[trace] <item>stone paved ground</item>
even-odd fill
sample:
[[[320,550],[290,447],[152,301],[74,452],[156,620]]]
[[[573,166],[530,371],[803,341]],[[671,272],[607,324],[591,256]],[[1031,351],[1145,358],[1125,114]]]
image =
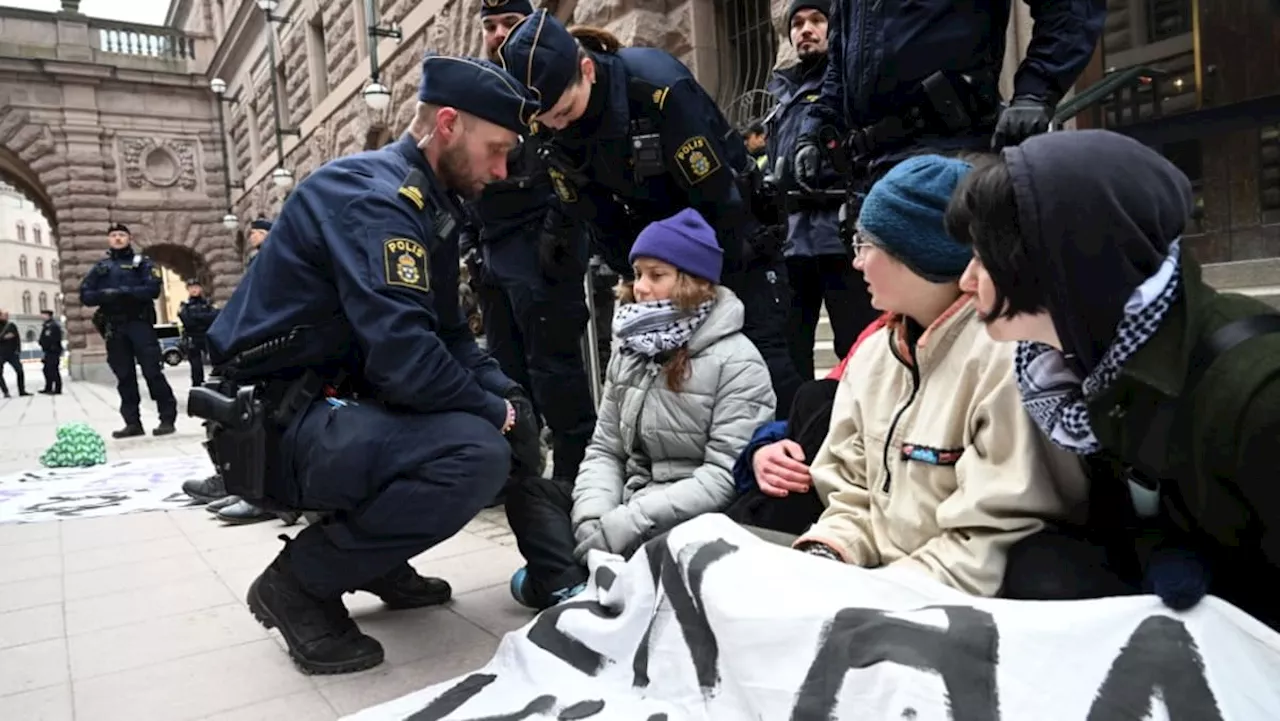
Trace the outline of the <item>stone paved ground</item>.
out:
[[[297,672],[286,657],[279,634],[262,629],[243,608],[246,587],[281,547],[276,535],[300,530],[272,522],[243,527],[224,527],[201,508],[46,523],[0,525],[0,719],[64,721],[231,719],[333,719],[478,667],[490,658],[502,634],[524,625],[532,616],[509,599],[506,580],[521,563],[501,510],[486,511],[457,536],[412,561],[422,573],[445,577],[454,585],[455,599],[445,608],[387,612],[375,597],[361,593],[345,597],[355,619],[387,649],[387,663],[364,673],[335,677],[307,677]],[[67,383],[64,396],[0,399],[0,475],[39,466],[35,459],[52,442],[55,425],[72,420],[87,420],[107,436],[109,459],[202,453],[200,424],[180,413],[177,435],[115,442],[108,433],[120,425],[114,388],[87,383]],[[166,372],[181,400],[188,389],[186,365]],[[154,425],[154,406],[144,399],[144,419]],[[28,378],[39,378],[39,367],[27,366]]]

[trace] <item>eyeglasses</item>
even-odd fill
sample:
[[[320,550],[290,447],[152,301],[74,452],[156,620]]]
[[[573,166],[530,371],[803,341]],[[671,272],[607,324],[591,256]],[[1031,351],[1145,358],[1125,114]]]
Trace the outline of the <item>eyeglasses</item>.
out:
[[[848,245],[850,251],[854,260],[864,259],[866,255],[866,251],[874,246],[874,244],[864,239],[861,233],[855,233]]]

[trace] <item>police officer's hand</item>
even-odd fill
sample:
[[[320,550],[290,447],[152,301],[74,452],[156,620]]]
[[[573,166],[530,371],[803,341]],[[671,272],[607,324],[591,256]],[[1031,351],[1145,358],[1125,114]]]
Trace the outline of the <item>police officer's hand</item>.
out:
[[[517,387],[506,394],[506,400],[514,410],[515,419],[513,425],[506,431],[506,436],[512,448],[513,459],[523,471],[537,473],[541,466],[542,458],[539,421],[530,400],[521,388]]]
[[[795,181],[803,190],[813,190],[817,185],[821,160],[821,151],[815,138],[806,136],[800,138],[797,144],[793,164]]]
[[[1030,137],[1047,131],[1052,120],[1055,104],[1043,98],[1032,96],[1016,96],[1000,116],[992,140],[992,149],[998,150],[1004,147],[1018,144]]]

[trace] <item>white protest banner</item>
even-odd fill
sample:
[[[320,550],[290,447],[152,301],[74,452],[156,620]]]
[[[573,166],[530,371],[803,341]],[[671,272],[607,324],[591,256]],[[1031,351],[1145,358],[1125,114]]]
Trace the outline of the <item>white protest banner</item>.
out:
[[[1255,721],[1280,718],[1280,636],[1225,602],[1210,597],[1187,613],[1172,613],[1151,596],[1072,602],[1026,602],[973,598],[907,569],[864,570],[767,544],[720,515],[694,520],[649,543],[630,560],[594,555],[590,588],[578,598],[543,612],[524,628],[505,636],[492,662],[476,672],[359,712],[350,721],[521,721],[525,719],[660,721],[715,719],[929,721]]]

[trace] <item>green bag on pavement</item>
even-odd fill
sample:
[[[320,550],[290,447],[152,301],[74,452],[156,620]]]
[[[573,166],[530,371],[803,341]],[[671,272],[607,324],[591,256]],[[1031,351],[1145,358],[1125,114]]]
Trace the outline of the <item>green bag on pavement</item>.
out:
[[[81,422],[65,423],[57,429],[55,443],[38,459],[42,465],[49,468],[88,467],[106,463],[106,447],[103,438],[88,424]]]

